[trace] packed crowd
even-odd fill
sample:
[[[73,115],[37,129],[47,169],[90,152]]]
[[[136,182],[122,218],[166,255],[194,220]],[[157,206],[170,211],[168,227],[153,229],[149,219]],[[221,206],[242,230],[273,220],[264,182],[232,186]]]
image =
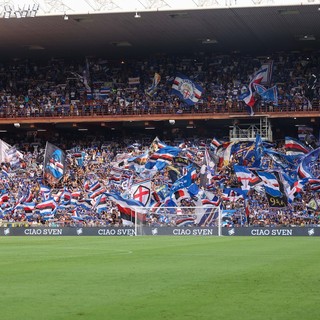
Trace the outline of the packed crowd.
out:
[[[319,110],[320,89],[316,86],[315,90],[309,91],[313,75],[319,75],[319,52],[295,53],[277,53],[263,57],[236,54],[230,55],[196,55],[189,57],[174,57],[160,56],[138,61],[108,61],[104,59],[92,58],[80,62],[53,59],[45,64],[18,60],[11,63],[5,63],[0,66],[0,117],[32,117],[59,116],[63,117],[76,116],[152,114],[161,113],[187,113],[200,112],[211,113],[246,112],[246,106],[242,98],[247,91],[251,76],[258,70],[262,63],[272,62],[273,70],[269,87],[276,85],[278,93],[277,103],[265,100],[256,94],[255,111],[289,111],[293,112]],[[180,97],[171,94],[172,82],[177,74],[184,74],[204,88],[201,99],[193,105],[189,105]],[[156,73],[158,77],[158,83],[153,83]]]
[[[1,169],[0,180],[0,221],[1,225],[118,226],[130,224],[143,216],[143,223],[154,226],[171,225],[217,226],[217,213],[222,212],[223,226],[288,226],[319,225],[320,186],[319,143],[315,138],[313,144],[305,147],[294,141],[271,144],[257,140],[242,142],[219,141],[215,139],[191,139],[163,143],[160,139],[137,141],[104,141],[98,137],[92,141],[89,137],[81,141],[57,135],[51,137],[51,146],[62,158],[58,161],[48,151],[46,142],[37,137],[12,137],[0,142]],[[200,55],[189,57],[172,57],[160,56],[140,61],[111,61],[93,58],[78,62],[52,59],[44,64],[20,60],[0,65],[0,118],[56,116],[111,115],[200,112],[247,112],[242,96],[247,92],[250,78],[260,67],[262,63],[273,63],[273,72],[269,86],[277,86],[277,101],[270,102],[257,94],[254,109],[258,111],[290,111],[294,112],[319,110],[320,91],[317,81],[320,63],[318,52],[295,53],[276,53],[267,57],[256,57],[237,54],[229,55]],[[171,94],[172,84],[177,74],[183,74],[202,86],[203,92],[198,102],[189,105],[179,96]],[[45,173],[47,168],[54,168],[54,173],[62,173],[59,179],[50,179]],[[299,149],[289,150],[294,145]]]
[[[44,178],[46,148],[44,142],[38,142],[37,147],[19,152],[16,148],[7,145],[2,141],[1,149],[6,150],[2,157],[0,184],[1,191],[0,202],[0,225],[5,226],[118,226],[131,225],[137,219],[150,226],[216,226],[219,220],[218,215],[221,210],[222,226],[320,226],[319,194],[320,186],[319,146],[313,150],[308,148],[308,154],[287,156],[286,142],[271,145],[257,141],[237,143],[219,142],[214,138],[209,144],[204,140],[172,141],[171,145],[165,144],[156,138],[148,143],[127,140],[119,142],[105,143],[94,141],[89,145],[79,144],[68,150],[63,150],[66,156],[64,174],[55,183],[49,182]],[[308,179],[300,176],[296,166],[300,163],[308,174]],[[266,180],[275,179],[276,172],[282,178],[270,185]],[[276,184],[280,194],[268,193]],[[309,153],[316,154],[316,161],[310,162]],[[138,194],[142,190],[150,192],[146,198]],[[249,177],[247,170],[242,168],[250,168]]]

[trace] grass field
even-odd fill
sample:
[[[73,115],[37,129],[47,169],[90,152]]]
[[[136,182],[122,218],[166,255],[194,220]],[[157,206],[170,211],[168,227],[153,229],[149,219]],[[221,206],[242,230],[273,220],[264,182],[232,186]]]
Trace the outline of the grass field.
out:
[[[1,319],[39,319],[43,320],[76,319],[163,319],[233,319],[242,320],[275,319],[306,320],[319,318],[320,268],[320,238],[312,237],[153,237],[0,237],[0,315]]]

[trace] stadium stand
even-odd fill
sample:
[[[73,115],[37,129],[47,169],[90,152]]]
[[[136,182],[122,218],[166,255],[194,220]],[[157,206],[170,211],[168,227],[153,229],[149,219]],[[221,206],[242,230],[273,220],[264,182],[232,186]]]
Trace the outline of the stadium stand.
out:
[[[13,59],[2,57],[0,84],[0,144],[1,170],[0,223],[4,226],[121,226],[133,223],[142,208],[148,208],[148,216],[145,223],[153,227],[176,224],[162,214],[160,208],[182,208],[190,214],[197,214],[197,218],[183,221],[184,225],[216,226],[218,221],[213,209],[221,208],[224,226],[319,226],[319,186],[320,182],[319,141],[320,90],[318,80],[320,62],[318,46],[301,48],[301,43],[284,51],[277,40],[272,50],[263,55],[255,49],[248,52],[232,52],[226,47],[218,53],[207,49],[186,53],[171,51],[150,55],[150,51],[142,55],[141,49],[133,56],[116,59],[114,54],[109,56],[101,50],[89,57],[85,49],[77,55],[51,58],[45,55],[39,60],[37,56]],[[260,120],[260,128],[252,130],[252,136],[231,136],[241,124],[249,123],[250,131]],[[266,121],[269,135],[263,136],[261,130],[261,121]],[[311,10],[312,5],[300,10]],[[203,9],[203,18],[209,13]]]

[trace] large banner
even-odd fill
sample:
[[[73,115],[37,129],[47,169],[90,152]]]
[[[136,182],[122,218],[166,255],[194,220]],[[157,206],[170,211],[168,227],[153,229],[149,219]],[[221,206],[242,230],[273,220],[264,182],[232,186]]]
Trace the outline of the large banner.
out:
[[[48,142],[46,144],[44,160],[44,177],[47,182],[52,185],[53,185],[59,181],[63,176],[65,172],[65,163],[66,157],[64,152],[60,149],[54,145]]]
[[[320,227],[282,227],[284,228],[278,227],[274,228],[262,227],[239,227],[237,228],[222,228],[222,235],[225,236],[280,236],[284,237],[297,236],[320,236]]]
[[[199,101],[201,97],[203,90],[203,88],[198,84],[192,81],[192,80],[185,76],[180,74],[175,77],[174,81],[173,81],[171,94],[177,95],[179,97],[188,105],[192,105]]]
[[[140,235],[151,236],[160,236],[164,235],[175,236],[219,236],[219,231],[218,227],[153,227],[140,226],[136,229],[133,227],[106,227],[102,228],[96,227],[64,227],[60,228],[32,227],[0,227],[0,237],[17,236],[131,236]],[[279,236],[283,237],[298,236],[320,236],[320,227],[303,227],[283,228],[279,227],[275,228],[255,227],[241,227],[229,228],[223,227],[220,233],[224,236]]]

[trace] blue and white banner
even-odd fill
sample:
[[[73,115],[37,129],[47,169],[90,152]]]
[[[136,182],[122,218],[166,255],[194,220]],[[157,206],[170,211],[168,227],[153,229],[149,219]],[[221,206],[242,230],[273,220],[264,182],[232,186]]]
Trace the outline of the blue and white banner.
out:
[[[65,152],[60,149],[54,145],[48,142],[46,144],[44,160],[44,177],[50,184],[54,184],[58,182],[63,176],[65,172],[66,166],[66,159]]]
[[[262,75],[262,79],[260,83],[264,85],[269,85],[271,82],[272,75],[273,69],[273,60],[269,60],[268,62],[263,63],[258,71],[263,71],[259,74]]]
[[[192,105],[199,101],[201,97],[203,90],[203,88],[199,85],[195,83],[190,79],[187,77],[183,75],[179,75],[175,77],[175,78],[172,85],[172,91],[171,93],[176,95],[178,96],[185,101],[188,105]]]

